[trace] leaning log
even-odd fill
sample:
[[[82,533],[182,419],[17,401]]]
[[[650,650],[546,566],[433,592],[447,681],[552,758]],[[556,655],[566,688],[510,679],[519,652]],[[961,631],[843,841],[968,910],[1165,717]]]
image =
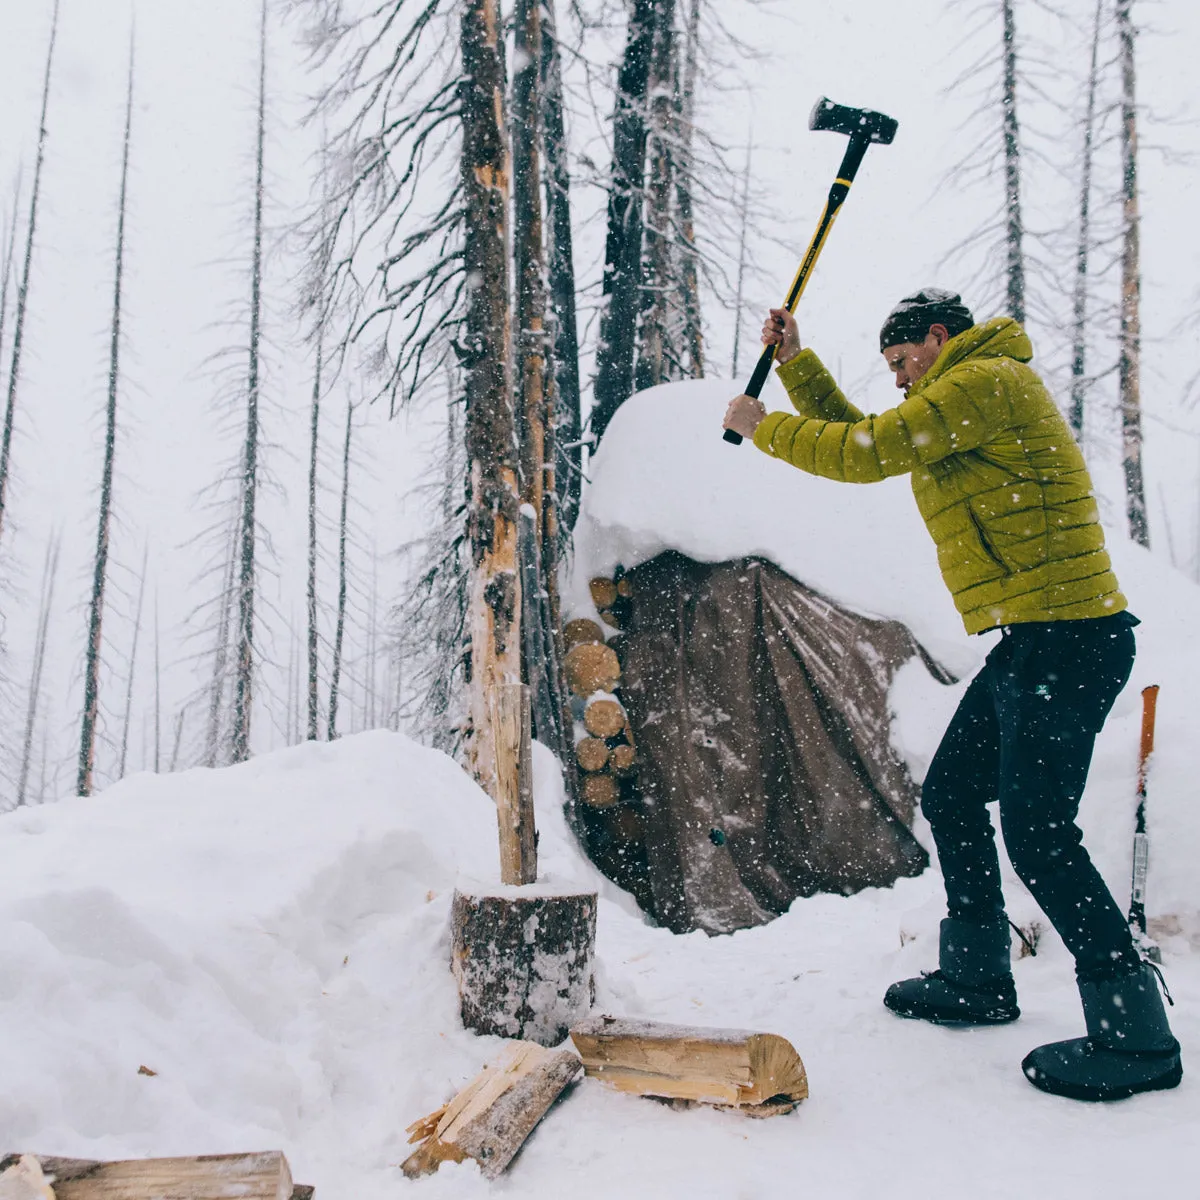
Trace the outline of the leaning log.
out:
[[[670,1025],[602,1016],[585,1021],[571,1029],[571,1038],[583,1061],[586,1072],[620,1090],[636,1094],[699,1102],[747,1111],[750,1115],[773,1115],[790,1111],[809,1094],[806,1073],[799,1055],[785,1038],[771,1034]]]
[[[485,1178],[494,1179],[504,1171],[540,1120],[580,1070],[580,1060],[568,1050],[550,1051],[534,1043],[517,1041],[511,1044],[445,1106],[408,1126],[409,1142],[420,1145],[401,1166],[408,1179],[432,1174],[446,1161],[461,1162],[470,1157],[478,1162]]]
[[[463,1026],[478,1033],[521,1038],[545,1045],[558,1045],[567,1035],[570,1025],[586,1016],[594,999],[594,965],[597,893],[556,893],[537,886],[526,889],[504,888],[494,894],[454,892],[451,914],[452,967],[458,986]]]

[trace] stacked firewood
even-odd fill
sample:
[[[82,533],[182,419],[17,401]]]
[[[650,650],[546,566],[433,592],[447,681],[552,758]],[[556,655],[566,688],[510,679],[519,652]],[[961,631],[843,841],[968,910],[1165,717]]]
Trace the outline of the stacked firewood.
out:
[[[569,621],[564,629],[566,679],[573,696],[572,705],[578,719],[575,755],[580,777],[579,795],[584,804],[595,810],[614,809],[633,798],[633,781],[638,769],[637,750],[624,705],[620,700],[621,666],[615,643],[607,642],[604,627],[588,617]],[[614,630],[628,623],[633,595],[627,576],[614,579],[601,577],[590,581],[591,595],[602,621]]]

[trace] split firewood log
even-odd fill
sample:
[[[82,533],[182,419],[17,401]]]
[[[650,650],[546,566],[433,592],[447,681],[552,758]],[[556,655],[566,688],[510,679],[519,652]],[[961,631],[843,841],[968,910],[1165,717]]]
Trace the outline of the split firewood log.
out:
[[[619,701],[609,696],[599,696],[587,702],[584,714],[584,724],[587,731],[594,736],[600,738],[616,737],[626,725],[626,714]]]
[[[36,1157],[26,1154],[15,1158],[7,1167],[0,1168],[0,1200],[57,1200],[43,1171],[41,1163]]]
[[[571,1030],[571,1038],[579,1052],[587,1074],[603,1080],[622,1091],[737,1108],[752,1115],[774,1115],[791,1110],[809,1094],[806,1073],[800,1057],[786,1039],[772,1034],[678,1026],[603,1016],[586,1020]]]
[[[512,1041],[495,1061],[489,1064],[445,1106],[408,1126],[409,1142],[420,1145],[401,1166],[408,1179],[434,1173],[446,1161],[461,1162],[470,1157],[479,1162],[484,1178],[495,1179],[504,1171],[542,1117],[580,1070],[580,1060],[568,1050],[549,1050],[531,1042]]]
[[[586,775],[581,781],[580,790],[580,797],[586,805],[595,809],[609,808],[619,803],[620,792],[617,780],[610,774],[604,773]]]
[[[632,745],[626,743],[614,747],[609,755],[609,761],[614,774],[620,777],[627,777],[635,774],[637,769],[636,750]]]
[[[577,761],[582,770],[589,773],[601,772],[608,763],[610,752],[608,745],[601,739],[593,737],[588,737],[583,739],[576,745],[575,750]]]
[[[602,642],[579,644],[572,648],[565,656],[563,665],[569,687],[576,695],[589,696],[598,691],[611,692],[621,679],[621,667],[616,652]]]
[[[53,1180],[52,1200],[159,1200],[164,1197],[186,1197],[190,1200],[218,1200],[235,1195],[244,1200],[312,1200],[313,1190],[293,1183],[286,1157],[276,1152],[114,1161],[109,1162],[37,1156],[44,1174]]]
[[[617,585],[612,579],[605,577],[597,577],[589,580],[589,589],[593,602],[599,610],[610,608],[616,601],[618,597],[618,590]]]
[[[563,631],[564,652],[568,652],[576,646],[581,644],[596,643],[603,643],[605,639],[602,627],[596,622],[586,618],[580,618],[569,621],[565,625]]]

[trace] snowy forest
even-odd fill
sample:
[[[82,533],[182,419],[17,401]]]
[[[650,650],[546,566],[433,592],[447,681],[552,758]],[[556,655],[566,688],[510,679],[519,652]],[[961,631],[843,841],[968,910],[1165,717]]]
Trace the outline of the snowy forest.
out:
[[[531,504],[546,637],[553,642],[558,587],[590,454],[631,391],[682,377],[736,378],[753,364],[762,309],[778,300],[813,219],[832,150],[807,134],[803,116],[821,90],[896,111],[897,148],[873,156],[799,317],[858,389],[880,385],[869,338],[896,295],[934,279],[961,289],[975,309],[1028,322],[1043,370],[1093,462],[1108,519],[1200,579],[1197,244],[1182,201],[1194,180],[1195,123],[1170,83],[1192,14],[1183,6],[1098,1],[1057,10],[1014,0],[922,4],[922,34],[900,33],[908,18],[819,22],[804,7],[745,0],[639,0],[565,4],[315,0],[120,13],[61,2],[6,7],[0,332],[5,400],[0,466],[0,535],[4,549],[4,808],[90,792],[130,772],[237,762],[260,750],[376,727],[402,728],[453,750],[472,726],[463,684],[489,578],[516,569],[518,506]],[[887,73],[912,81],[899,104]],[[874,49],[894,38],[884,67]]]

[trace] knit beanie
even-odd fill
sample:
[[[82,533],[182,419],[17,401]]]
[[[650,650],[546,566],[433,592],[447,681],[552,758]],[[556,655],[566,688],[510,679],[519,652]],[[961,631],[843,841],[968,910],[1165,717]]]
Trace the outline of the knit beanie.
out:
[[[923,342],[933,324],[944,325],[952,338],[975,325],[972,314],[963,303],[960,295],[940,288],[928,287],[902,299],[886,318],[880,333],[880,351],[899,344]]]

